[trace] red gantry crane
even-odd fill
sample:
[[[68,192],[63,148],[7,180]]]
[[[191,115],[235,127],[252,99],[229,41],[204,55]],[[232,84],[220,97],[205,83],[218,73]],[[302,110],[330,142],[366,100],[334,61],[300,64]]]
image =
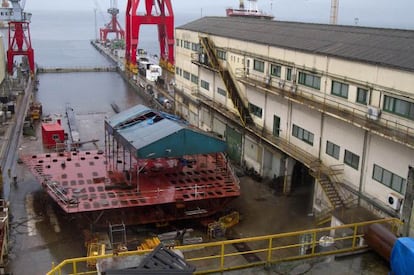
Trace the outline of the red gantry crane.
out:
[[[106,23],[105,27],[100,29],[100,40],[102,41],[106,41],[108,33],[115,33],[116,37],[117,40],[122,39],[124,39],[125,33],[118,21],[117,16],[119,14],[119,10],[117,7],[117,0],[111,0],[110,4],[110,8],[106,11],[111,15],[111,20],[107,25]]]
[[[160,50],[160,65],[173,72],[174,64],[174,17],[171,0],[128,0],[127,4],[126,13],[126,57],[127,67],[132,71],[136,71],[136,55],[139,38],[139,30],[142,24],[158,25],[158,35]],[[144,4],[144,14],[138,14],[138,8],[140,8],[140,3]]]
[[[31,13],[22,12],[24,11],[20,4],[20,0],[9,0],[12,7],[6,7],[4,0],[0,9],[0,21],[7,22],[9,26],[8,31],[8,39],[7,62],[7,69],[9,74],[13,74],[14,56],[26,56],[28,60],[30,71],[32,74],[34,71],[34,52],[31,43],[29,26],[31,17]]]

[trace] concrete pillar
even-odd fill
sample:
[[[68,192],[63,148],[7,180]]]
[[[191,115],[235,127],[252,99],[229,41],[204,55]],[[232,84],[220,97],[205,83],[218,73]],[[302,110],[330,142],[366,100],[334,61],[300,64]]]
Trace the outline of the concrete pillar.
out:
[[[407,183],[405,195],[402,208],[401,220],[404,222],[403,228],[401,233],[404,236],[414,237],[414,212],[413,208],[414,196],[414,168],[410,166],[407,179]]]
[[[290,194],[291,191],[292,181],[293,170],[296,163],[296,160],[292,159],[294,158],[287,157],[284,161],[284,181],[283,192],[285,195]]]

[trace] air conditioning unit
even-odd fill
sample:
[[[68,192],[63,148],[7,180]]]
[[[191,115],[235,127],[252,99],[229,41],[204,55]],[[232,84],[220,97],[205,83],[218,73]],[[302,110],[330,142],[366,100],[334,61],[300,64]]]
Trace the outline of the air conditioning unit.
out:
[[[393,209],[397,211],[400,209],[402,202],[402,198],[398,195],[395,193],[389,193],[388,196],[387,200],[387,204]]]
[[[374,120],[378,120],[379,117],[381,113],[381,110],[379,108],[372,106],[368,106],[367,113],[367,117],[370,119]]]

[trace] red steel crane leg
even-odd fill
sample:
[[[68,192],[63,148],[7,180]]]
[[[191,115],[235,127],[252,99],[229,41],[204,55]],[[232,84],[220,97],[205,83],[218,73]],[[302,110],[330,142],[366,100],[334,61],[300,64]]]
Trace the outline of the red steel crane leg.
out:
[[[126,12],[126,59],[130,66],[136,66],[136,54],[139,41],[139,32],[141,25],[147,24],[158,25],[158,35],[160,50],[161,63],[173,67],[175,62],[174,57],[174,17],[171,0],[148,0],[142,1],[145,5],[145,15],[138,15],[137,12],[141,0],[128,0]]]
[[[31,74],[34,73],[34,52],[32,48],[31,43],[29,27],[29,22],[9,22],[9,40],[7,54],[7,69],[9,74],[13,74],[14,56],[27,56],[28,61]]]

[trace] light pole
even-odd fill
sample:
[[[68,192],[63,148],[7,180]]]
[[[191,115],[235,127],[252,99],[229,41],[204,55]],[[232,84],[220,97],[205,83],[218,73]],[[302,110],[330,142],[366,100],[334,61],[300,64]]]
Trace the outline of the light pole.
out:
[[[94,12],[94,16],[95,30],[95,37],[96,41],[98,39],[97,28],[97,21],[96,14],[97,10],[95,7]]]

